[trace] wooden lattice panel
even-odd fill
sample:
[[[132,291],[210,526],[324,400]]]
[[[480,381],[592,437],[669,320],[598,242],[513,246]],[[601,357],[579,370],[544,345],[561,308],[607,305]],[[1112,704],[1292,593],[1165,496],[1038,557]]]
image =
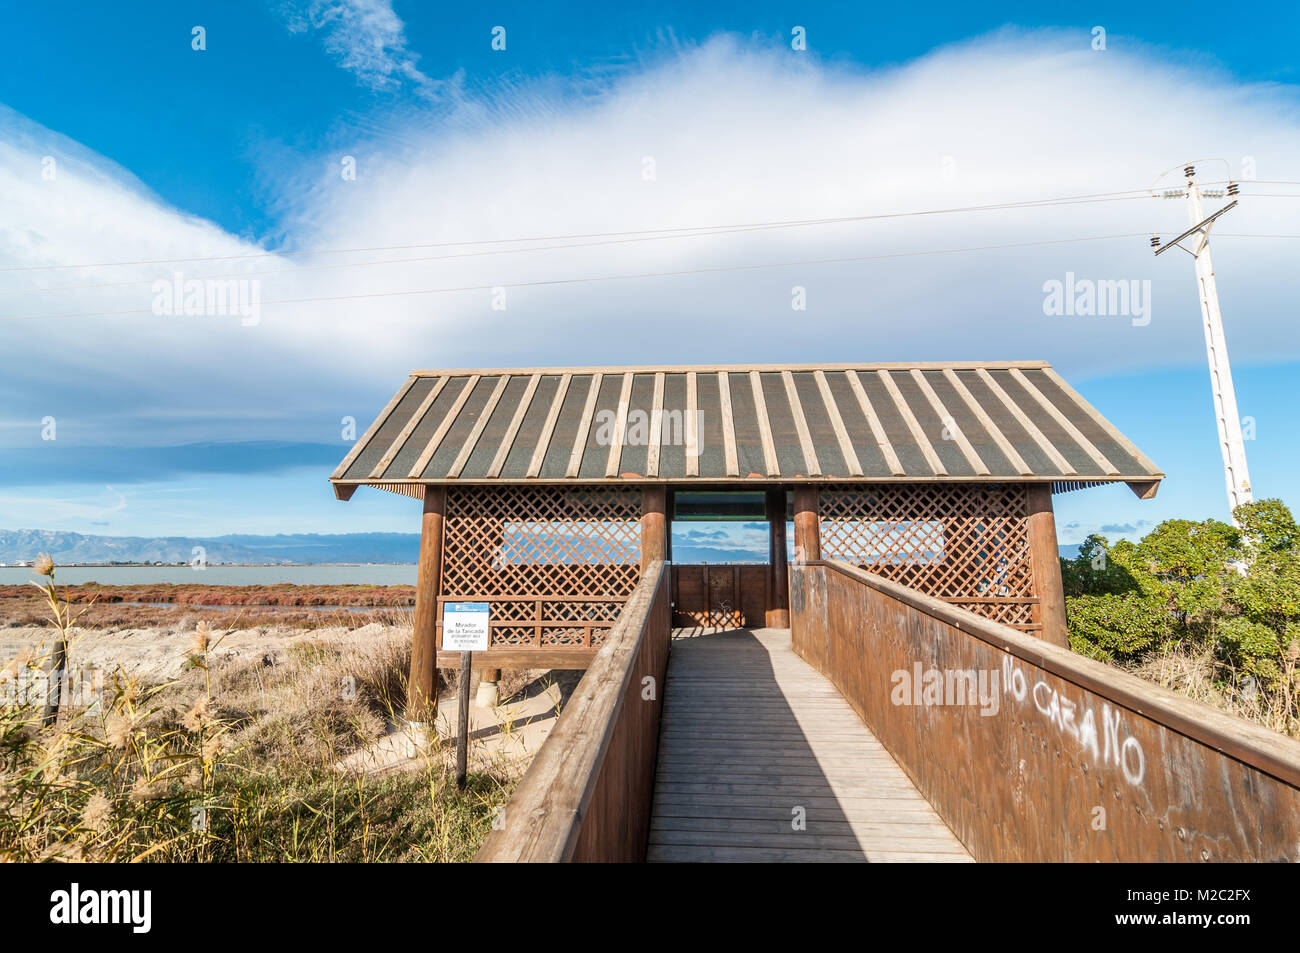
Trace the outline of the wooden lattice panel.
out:
[[[450,489],[444,532],[442,600],[491,602],[492,647],[598,647],[639,579],[641,499],[639,489],[543,486],[471,486]]]
[[[1039,629],[1041,625],[1034,622],[1033,608],[1037,600],[1023,601],[1001,600],[967,601],[960,599],[944,599],[949,603],[1000,623],[1022,629]]]
[[[821,490],[819,508],[822,555],[826,558],[839,559],[1005,624],[1023,628],[1033,626],[1034,589],[1028,535],[1027,495],[1023,486],[992,484],[902,484],[862,488],[832,487]]]

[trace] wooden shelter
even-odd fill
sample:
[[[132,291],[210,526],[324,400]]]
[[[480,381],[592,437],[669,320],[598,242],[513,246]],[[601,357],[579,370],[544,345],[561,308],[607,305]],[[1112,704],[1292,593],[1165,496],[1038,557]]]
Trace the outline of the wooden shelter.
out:
[[[1153,496],[1164,474],[1043,361],[968,363],[435,370],[413,372],[331,476],[337,498],[348,500],[359,486],[374,486],[424,501],[412,672],[412,699],[433,699],[436,667],[456,667],[458,656],[436,654],[443,603],[465,601],[491,603],[491,648],[474,659],[485,668],[585,668],[650,562],[670,559],[671,520],[709,517],[762,520],[770,526],[767,566],[672,566],[672,603],[678,622],[782,626],[788,625],[788,561],[838,559],[1057,644],[1067,643],[1051,494],[1122,481],[1143,499]],[[787,521],[792,517],[795,552],[787,555]]]

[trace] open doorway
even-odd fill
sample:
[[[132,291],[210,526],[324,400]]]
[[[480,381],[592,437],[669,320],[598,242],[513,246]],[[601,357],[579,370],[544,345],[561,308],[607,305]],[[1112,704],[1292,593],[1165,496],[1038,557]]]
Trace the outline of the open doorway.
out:
[[[768,518],[766,491],[692,490],[674,492],[670,506],[670,545],[675,626],[684,627],[762,627],[778,599],[772,564],[772,524]],[[788,519],[783,520],[787,551],[793,548],[792,526]]]

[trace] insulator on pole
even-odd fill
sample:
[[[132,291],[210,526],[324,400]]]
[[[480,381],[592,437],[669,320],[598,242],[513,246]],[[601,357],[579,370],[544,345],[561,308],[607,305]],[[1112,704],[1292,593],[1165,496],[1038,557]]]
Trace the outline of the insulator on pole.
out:
[[[1239,187],[1237,183],[1231,181],[1228,183],[1227,192],[1228,196],[1237,196],[1239,193]]]
[[[1184,172],[1185,176],[1189,179],[1193,177],[1195,173],[1195,169],[1194,165],[1189,164],[1184,167]]]
[[[1158,248],[1161,243],[1160,239],[1157,235],[1153,235],[1150,240],[1150,244],[1152,248]]]

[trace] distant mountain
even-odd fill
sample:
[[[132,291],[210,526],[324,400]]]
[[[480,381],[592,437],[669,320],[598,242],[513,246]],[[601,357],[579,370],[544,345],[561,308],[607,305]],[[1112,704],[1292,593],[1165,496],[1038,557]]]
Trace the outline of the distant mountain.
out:
[[[419,534],[385,533],[252,535],[232,534],[209,538],[185,537],[116,537],[43,530],[0,530],[0,563],[31,562],[41,552],[49,553],[58,564],[144,563],[186,563],[192,560],[194,548],[202,546],[208,564],[319,563],[415,563],[418,555]],[[685,564],[766,563],[766,552],[678,543],[673,548],[674,561]],[[1059,545],[1059,554],[1068,560],[1078,556],[1078,544]]]
[[[29,562],[45,551],[59,564],[128,562],[139,563],[188,563],[194,558],[194,547],[202,547],[207,564],[290,563],[414,563],[418,556],[419,534],[385,533],[325,534],[283,534],[268,536],[233,534],[210,538],[172,537],[116,537],[43,530],[0,530],[0,563]]]

